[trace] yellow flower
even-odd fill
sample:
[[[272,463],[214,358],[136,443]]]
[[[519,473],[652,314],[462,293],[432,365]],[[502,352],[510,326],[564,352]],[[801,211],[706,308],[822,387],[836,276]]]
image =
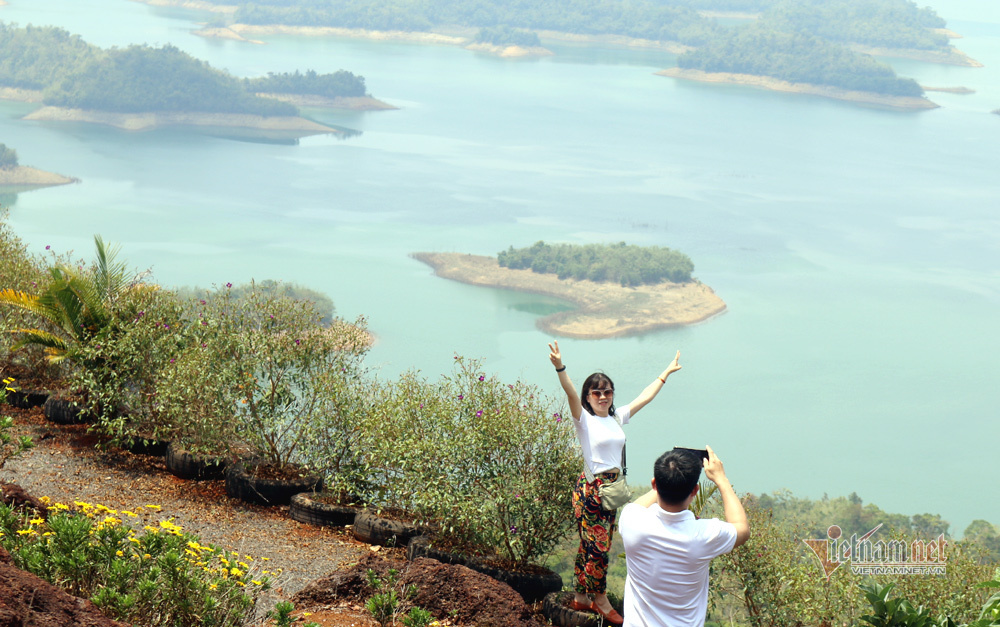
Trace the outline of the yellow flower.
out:
[[[119,550],[117,551],[116,552],[116,556],[121,557],[125,556],[124,555],[123,551]]]
[[[51,505],[50,504],[50,509],[53,509],[67,511],[70,509],[67,505],[60,503],[55,503]]]
[[[217,584],[213,583],[210,583],[209,586],[211,590],[216,590],[217,588]]]
[[[152,505],[148,504],[144,507],[158,511],[162,509],[161,506],[157,505]]]
[[[16,532],[20,535],[36,535],[36,531],[29,529],[21,529]]]
[[[251,580],[252,583],[258,586],[264,585],[263,584],[261,581],[257,580]]]
[[[133,537],[129,537],[128,540],[136,544],[141,544],[139,540],[137,538]]]
[[[120,513],[127,516],[134,518],[138,517],[138,514],[135,513],[131,511],[126,510],[122,510]]]
[[[86,512],[93,508],[93,505],[85,502],[79,501],[74,501],[74,504],[85,512]]]
[[[233,566],[230,570],[230,574],[234,576],[240,577],[244,575],[244,571],[242,571],[234,567]]]
[[[47,505],[51,502],[51,498],[47,496],[43,496],[38,499],[42,502]]]
[[[35,519],[30,519],[28,522],[32,525],[40,525],[44,523],[45,522],[43,519],[39,518],[33,518]]]

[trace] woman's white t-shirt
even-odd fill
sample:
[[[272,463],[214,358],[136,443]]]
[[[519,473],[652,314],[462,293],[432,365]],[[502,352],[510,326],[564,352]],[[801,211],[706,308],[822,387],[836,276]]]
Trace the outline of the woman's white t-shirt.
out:
[[[615,416],[600,417],[592,414],[583,407],[580,419],[574,421],[577,437],[581,445],[584,461],[591,473],[595,475],[614,469],[621,469],[622,453],[626,438],[619,421],[623,424],[628,424],[630,417],[630,406],[616,408]]]

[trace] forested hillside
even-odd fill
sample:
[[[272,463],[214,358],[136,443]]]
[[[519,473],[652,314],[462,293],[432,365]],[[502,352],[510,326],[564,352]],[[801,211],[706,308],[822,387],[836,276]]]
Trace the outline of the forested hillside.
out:
[[[667,281],[678,283],[689,282],[694,268],[693,263],[687,255],[671,249],[657,246],[643,247],[621,243],[609,245],[594,244],[582,245],[559,244],[553,245],[540,241],[529,247],[518,249],[512,247],[497,254],[499,266],[514,269],[530,269],[534,272],[556,274],[560,279],[571,278],[582,280],[619,283],[623,286],[652,285]]]
[[[318,74],[314,71],[274,74],[258,79],[242,80],[193,57],[173,46],[153,47],[141,45],[103,50],[62,29],[51,27],[18,27],[0,23],[0,86],[40,90],[47,105],[122,113],[157,112],[199,112],[253,114],[267,116],[297,115],[297,108],[285,102],[254,96],[255,92],[314,94],[330,97],[367,95],[364,78],[343,70],[330,74]]]
[[[676,42],[703,49],[686,57],[680,66],[708,71],[761,75],[786,80],[898,96],[920,96],[922,91],[913,80],[898,78],[892,68],[844,47],[854,44],[874,47],[948,51],[948,37],[931,29],[944,27],[945,21],[930,8],[921,8],[909,0],[573,0],[558,3],[510,0],[257,0],[236,3],[235,22],[258,25],[326,26],[375,30],[427,31],[455,26],[481,28],[476,40],[503,45],[528,41],[521,31],[554,31],[585,35],[616,35],[667,42]],[[698,11],[744,11],[761,15],[756,24],[727,29]]]
[[[791,82],[834,86],[846,89],[900,96],[920,96],[924,91],[914,80],[898,77],[891,67],[868,56],[851,51],[840,45],[800,32],[784,32],[773,30],[763,22],[736,30],[678,58],[678,67],[709,72],[726,72],[768,76]]]
[[[252,93],[271,93],[309,95],[317,95],[330,98],[343,97],[359,97],[367,95],[364,77],[342,70],[329,74],[317,74],[313,69],[301,74],[297,69],[294,73],[270,73],[265,77],[249,79],[244,79],[244,86]]]

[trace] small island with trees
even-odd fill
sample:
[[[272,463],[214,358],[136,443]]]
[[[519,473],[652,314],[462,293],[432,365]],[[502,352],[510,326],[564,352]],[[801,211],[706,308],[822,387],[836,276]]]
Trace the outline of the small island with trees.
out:
[[[18,188],[30,188],[68,184],[78,182],[78,179],[73,178],[27,166],[20,165],[16,150],[0,142],[0,189],[13,187]]]
[[[43,104],[24,119],[80,121],[110,125],[129,130],[142,130],[167,125],[184,125],[250,128],[299,136],[343,131],[301,117],[294,100],[312,97],[323,101],[309,104],[337,106],[337,99],[342,97],[350,108],[392,108],[371,98],[365,87],[364,78],[345,71],[322,75],[313,71],[278,74],[256,79],[240,79],[213,67],[168,44],[158,48],[138,44],[122,48],[101,49],[58,27],[19,27],[0,23],[0,97]]]
[[[502,251],[496,258],[462,253],[414,253],[412,257],[431,266],[437,276],[470,284],[547,295],[572,303],[576,308],[540,318],[536,323],[543,331],[565,337],[596,339],[640,334],[664,328],[701,322],[725,311],[726,305],[711,288],[692,278],[693,264],[687,255],[664,247],[643,247],[625,244],[553,245],[540,241],[529,247]]]

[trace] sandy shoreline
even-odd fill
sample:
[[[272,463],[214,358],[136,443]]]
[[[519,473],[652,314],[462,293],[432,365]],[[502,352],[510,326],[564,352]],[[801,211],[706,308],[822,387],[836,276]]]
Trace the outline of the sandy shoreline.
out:
[[[913,97],[891,96],[867,92],[854,91],[827,86],[821,86],[803,83],[791,83],[770,77],[730,73],[710,73],[699,70],[668,68],[654,73],[658,75],[702,82],[744,85],[778,91],[806,94],[859,103],[876,105],[905,110],[919,110],[936,108],[940,106],[923,97]]]
[[[635,335],[670,327],[693,324],[706,320],[726,310],[726,304],[707,286],[697,282],[682,284],[665,283],[660,285],[625,288],[615,284],[569,279],[559,280],[555,275],[534,273],[530,270],[512,270],[500,267],[496,258],[458,253],[412,253],[412,257],[431,266],[437,276],[469,284],[541,294],[565,300],[579,308],[539,318],[535,324],[545,332],[564,337],[595,339]]]
[[[960,50],[950,45],[947,51],[914,49],[873,47],[857,45],[853,45],[849,47],[855,51],[874,56],[907,59],[930,63],[968,67],[983,67],[983,64],[970,57]]]
[[[208,126],[248,128],[272,131],[284,131],[307,134],[340,133],[338,130],[300,117],[284,116],[267,117],[247,114],[165,112],[128,114],[45,106],[27,115],[22,119],[29,120],[62,121],[74,121],[101,124],[134,131],[148,130],[164,126],[182,125],[187,126]]]
[[[18,166],[13,168],[0,168],[0,186],[51,186],[62,185],[79,182],[79,179],[64,176],[56,173],[48,172],[28,166]]]
[[[324,96],[301,94],[257,93],[257,96],[268,98],[290,103],[298,107],[305,107],[328,108],[359,111],[397,110],[397,107],[371,97],[343,97],[329,98]]]
[[[38,103],[42,102],[42,92],[38,90],[32,90],[20,88],[6,87],[0,87],[0,100],[4,100],[33,103]]]

